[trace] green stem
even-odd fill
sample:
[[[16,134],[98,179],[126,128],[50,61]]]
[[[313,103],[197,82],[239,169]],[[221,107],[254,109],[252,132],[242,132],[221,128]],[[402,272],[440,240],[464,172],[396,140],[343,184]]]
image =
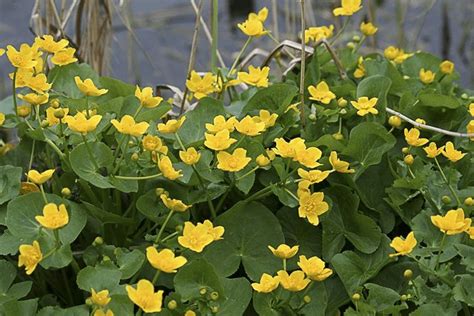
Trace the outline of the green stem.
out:
[[[114,177],[118,179],[125,180],[145,180],[157,178],[161,176],[162,174],[163,173],[159,173],[157,174],[146,176],[137,177],[135,176],[123,176],[115,175]]]
[[[81,133],[82,138],[89,156],[90,156],[91,160],[93,163],[96,170],[100,169],[98,164],[90,148],[85,135]]]
[[[152,280],[152,283],[155,285],[159,277],[161,271],[159,270],[157,270]]]
[[[218,42],[218,0],[212,0],[211,7],[212,12],[211,29],[212,34],[211,51],[211,69],[213,72],[216,71],[217,56]]]
[[[14,105],[13,109],[13,113],[16,114],[17,114],[17,107],[16,90],[16,83],[17,73],[18,69],[16,67],[15,70],[13,74],[12,85],[12,89],[13,105]]]
[[[346,28],[349,23],[349,22],[351,18],[350,16],[348,17],[347,17],[342,27],[338,32],[332,39],[331,44],[334,44],[336,40],[340,37]]]
[[[439,265],[440,260],[445,241],[446,237],[446,235],[448,234],[444,233],[441,241],[437,258],[435,265],[435,270],[437,270]]]
[[[154,243],[157,244],[160,242],[160,239],[167,225],[175,211],[171,210],[170,211],[159,231]]]
[[[175,232],[171,234],[161,240],[160,243],[163,243],[168,240],[172,238],[173,238],[179,234],[179,232]]]
[[[118,162],[117,162],[115,167],[112,173],[113,174],[114,174],[119,170],[121,162],[122,162],[125,156],[125,154],[124,156],[125,150],[122,150],[122,154],[120,157]],[[125,139],[127,144],[130,136],[131,135],[124,135],[124,137],[122,140],[121,145],[120,143],[120,148],[117,148],[117,149],[116,156],[117,154],[117,153],[122,146],[123,148],[123,139],[124,141]],[[114,157],[114,161],[115,161],[117,157]]]
[[[297,201],[299,201],[299,198],[291,192],[291,191],[286,188],[284,190],[292,197]]]
[[[133,118],[135,119],[140,112],[142,110],[143,106],[141,103],[140,105],[135,113],[134,112]]]
[[[257,167],[259,166],[255,167],[243,175],[237,178],[236,181],[239,181],[251,174],[255,172],[259,167]]]
[[[226,198],[233,188],[235,184],[235,181],[234,178],[226,191],[219,201],[216,207],[216,214],[218,214],[224,203]]]
[[[207,202],[210,209],[211,215],[213,219],[215,219],[217,215],[215,209],[208,191],[205,186],[202,178],[198,171],[193,164],[191,167],[196,174],[200,185],[206,196]]]
[[[237,65],[239,60],[241,57],[243,53],[251,42],[253,38],[249,36],[247,40],[242,48],[238,54],[238,55],[234,61],[234,62],[231,67],[227,75],[228,78],[230,76]]]
[[[59,250],[60,244],[59,233],[58,229],[54,229],[53,232],[55,239],[56,244],[56,248],[58,248]]]
[[[33,160],[35,149],[36,140],[34,139],[33,139],[31,152],[28,166],[28,173],[31,170],[32,166]]]
[[[286,271],[287,271],[287,261],[285,258],[281,260],[283,260],[283,270]]]
[[[444,181],[448,187],[453,196],[456,200],[457,202],[457,206],[460,207],[462,203],[461,202],[459,197],[456,193],[452,186],[450,184],[447,178],[438,161],[436,157],[434,159],[438,169],[440,172]]]
[[[40,190],[44,201],[47,205],[48,203],[48,201],[46,197],[45,191],[42,183],[40,186]]]

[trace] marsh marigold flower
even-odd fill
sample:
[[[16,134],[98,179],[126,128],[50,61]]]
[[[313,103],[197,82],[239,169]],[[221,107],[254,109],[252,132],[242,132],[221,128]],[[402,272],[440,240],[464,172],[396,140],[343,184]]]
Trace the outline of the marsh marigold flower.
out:
[[[29,105],[21,105],[17,106],[17,115],[24,118],[30,115],[31,113],[31,106]]]
[[[17,68],[32,68],[36,66],[38,62],[36,59],[37,57],[37,49],[33,48],[26,44],[21,44],[19,51],[16,50],[12,45],[8,45],[6,54],[9,60],[12,65]]]
[[[334,171],[341,173],[354,173],[355,171],[354,169],[350,169],[349,166],[350,166],[349,162],[343,161],[339,159],[336,151],[332,151],[330,154],[329,161]]]
[[[269,245],[268,247],[273,254],[275,256],[281,259],[289,259],[296,255],[299,249],[298,245],[291,247],[285,244],[280,244],[276,249]]]
[[[243,82],[249,85],[259,87],[268,87],[268,77],[270,69],[268,66],[262,68],[258,67],[254,67],[250,65],[248,68],[249,72],[238,72],[237,77],[238,77],[238,81]]]
[[[41,261],[43,257],[38,241],[34,240],[31,246],[27,244],[20,245],[19,249],[18,266],[19,267],[25,266],[26,274],[30,275],[33,273],[37,266]]]
[[[67,48],[56,52],[52,58],[51,57],[51,61],[54,65],[63,66],[73,63],[78,61],[79,60],[75,57],[76,49],[72,48]]]
[[[85,95],[88,96],[100,96],[105,94],[109,91],[106,89],[101,89],[97,88],[92,80],[88,78],[83,81],[79,76],[75,76],[74,78],[76,85],[81,92]]]
[[[336,95],[331,91],[330,91],[329,87],[325,81],[321,81],[316,87],[312,85],[311,84],[308,88],[310,95],[309,99],[317,101],[327,105],[328,104],[334,99],[336,98]]]
[[[273,127],[275,124],[278,117],[278,114],[274,113],[271,113],[267,110],[261,110],[259,111],[259,115],[258,117],[254,117],[254,119],[258,118],[259,120],[265,124],[265,128]]]
[[[407,141],[408,145],[415,147],[420,147],[425,145],[429,140],[425,138],[420,138],[420,131],[416,128],[411,128],[409,131],[406,127],[404,130],[405,140]]]
[[[327,202],[324,201],[324,192],[316,192],[314,193],[303,193],[299,198],[299,210],[298,208],[299,217],[303,218],[307,218],[310,223],[316,226],[319,224],[319,216],[325,213],[329,210],[329,206]]]
[[[44,227],[48,229],[52,229],[52,230],[61,228],[68,224],[69,220],[69,216],[65,205],[60,203],[59,207],[54,203],[47,203],[43,208],[43,216],[35,216],[35,219]]]
[[[49,53],[53,53],[53,54],[64,49],[69,45],[69,41],[65,39],[60,39],[62,40],[56,41],[54,40],[53,36],[49,35],[44,35],[40,37],[36,37],[34,43],[41,49]]]
[[[119,121],[115,119],[111,120],[112,125],[121,133],[127,135],[138,137],[142,135],[146,132],[149,127],[149,123],[145,122],[136,123],[133,117],[129,115],[124,115],[121,119],[120,121]]]
[[[365,67],[363,63],[364,60],[362,56],[358,58],[358,65],[356,69],[353,74],[356,79],[359,79],[365,76],[366,75],[366,71]]]
[[[1,112],[0,113],[0,126],[2,126],[5,120],[5,114]]]
[[[268,15],[268,9],[265,7],[258,12],[258,14],[252,13],[248,14],[248,19],[242,23],[238,23],[238,27],[245,35],[249,36],[258,37],[267,34],[267,32],[264,28],[264,23]]]
[[[454,63],[448,60],[444,60],[439,66],[440,70],[443,74],[449,75],[453,73],[454,71],[455,66]]]
[[[220,131],[215,134],[216,135],[212,134],[205,133],[205,138],[204,145],[209,148],[216,151],[219,151],[227,149],[234,143],[238,140],[231,138],[230,139],[230,135],[229,130],[225,129]]]
[[[165,156],[162,157],[158,159],[158,167],[162,173],[164,177],[165,177],[170,180],[175,180],[180,177],[182,176],[182,174],[180,170],[176,170],[173,166],[171,161],[169,157]]]
[[[311,184],[319,183],[323,181],[328,177],[331,172],[330,170],[325,171],[317,170],[313,170],[307,171],[301,168],[298,169],[298,174],[302,179],[310,181]]]
[[[55,171],[55,169],[50,169],[45,171],[41,173],[36,170],[33,169],[29,171],[27,175],[28,180],[38,185],[40,185],[48,181],[52,176]]]
[[[264,167],[270,164],[271,160],[264,155],[262,154],[260,154],[260,155],[256,157],[256,162],[259,167]]]
[[[215,76],[211,73],[205,73],[202,78],[198,73],[193,70],[190,75],[190,79],[186,80],[186,86],[193,94],[196,99],[200,99],[212,93],[220,91],[217,88],[217,76]]]
[[[375,107],[378,101],[378,98],[374,97],[370,99],[367,97],[361,97],[356,101],[351,101],[351,104],[358,110],[357,113],[360,116],[364,116],[370,113],[376,115],[374,114],[378,114],[378,110]]]
[[[191,205],[187,205],[180,200],[178,199],[174,199],[170,198],[165,194],[161,194],[160,197],[165,206],[169,209],[173,211],[180,212],[185,212],[189,207],[190,209]]]
[[[112,310],[111,309],[107,309],[104,313],[104,310],[100,309],[96,309],[93,315],[94,316],[114,316],[114,314]]]
[[[260,283],[252,283],[251,285],[254,290],[260,293],[269,293],[276,289],[279,285],[279,278],[276,276],[274,277],[266,273],[263,273],[260,279]]]
[[[252,159],[246,156],[247,151],[242,148],[236,148],[231,155],[229,152],[222,151],[217,153],[217,158],[218,162],[217,167],[218,169],[230,172],[236,172],[242,170]]]
[[[310,279],[306,278],[305,274],[304,272],[299,270],[295,271],[290,274],[289,275],[287,271],[281,270],[277,272],[277,274],[278,278],[283,288],[289,291],[293,292],[297,292],[302,290],[306,288],[306,286],[310,283]]]
[[[469,112],[472,117],[474,117],[474,103],[471,103],[469,106]]]
[[[91,300],[94,304],[102,307],[105,306],[110,303],[111,299],[109,295],[109,291],[106,289],[96,292],[92,287],[91,292],[91,296],[90,298]]]
[[[41,94],[31,93],[25,94],[27,95],[18,94],[18,97],[22,100],[32,105],[39,105],[47,103],[49,99],[49,94],[47,93]]]
[[[145,107],[146,108],[152,108],[156,107],[162,102],[163,98],[158,96],[156,97],[153,96],[153,89],[150,87],[146,87],[142,89],[141,90],[139,86],[137,86],[136,85],[135,96],[140,102],[141,106]]]
[[[362,33],[366,36],[371,36],[375,34],[378,30],[378,28],[370,22],[364,23],[366,22],[362,22],[360,26],[360,29]]]
[[[38,75],[28,77],[25,81],[25,85],[39,94],[43,94],[50,89],[52,85],[47,83],[47,78],[45,74],[36,74]]]
[[[361,0],[341,0],[341,7],[335,8],[332,13],[336,16],[351,16],[362,8],[361,4]]]
[[[421,70],[420,68],[419,75],[420,81],[424,83],[425,84],[429,84],[433,82],[435,78],[435,73],[429,70],[426,70],[422,68]]]
[[[332,275],[333,271],[330,269],[325,267],[325,262],[316,256],[308,258],[304,255],[299,257],[299,261],[297,264],[310,280],[317,281],[323,281]]]
[[[154,285],[149,280],[143,279],[138,282],[136,289],[128,284],[125,288],[129,298],[132,302],[141,308],[144,312],[149,313],[158,313],[162,310],[162,306],[163,296],[164,291],[160,290],[154,293]]]
[[[238,132],[245,135],[250,136],[256,136],[261,134],[261,132],[265,131],[265,123],[258,119],[257,120],[247,115],[242,120],[235,123],[235,127]]]
[[[392,60],[393,60],[399,56],[401,52],[400,49],[397,48],[393,46],[388,46],[384,51],[384,55],[387,59]]]
[[[321,164],[317,162],[321,157],[322,153],[317,147],[308,147],[310,148],[302,149],[297,149],[296,151],[296,155],[294,159],[304,166],[308,168],[315,168],[321,165]]]
[[[214,241],[216,241],[222,239],[222,237],[225,231],[223,226],[218,226],[214,227],[213,223],[209,220],[205,220],[203,223],[199,223],[196,225],[200,226],[201,225],[207,228],[207,232],[211,235]]]
[[[226,120],[224,116],[222,115],[217,115],[219,116],[215,116],[213,120],[213,124],[209,123],[206,123],[205,126],[208,132],[215,134],[225,129],[229,131],[230,132],[234,131],[235,127],[235,123],[239,121],[234,117],[233,116]]]
[[[448,235],[453,235],[462,233],[467,231],[470,227],[472,220],[464,217],[464,210],[461,208],[454,210],[449,210],[445,216],[436,215],[431,217],[431,221],[434,225],[440,229],[440,231]]]
[[[306,149],[305,140],[301,138],[298,137],[293,139],[288,142],[286,141],[282,138],[276,138],[275,140],[276,146],[272,149],[275,154],[280,156],[283,158],[296,158],[297,152],[300,152],[305,150]]]
[[[50,127],[56,125],[60,123],[60,121],[58,117],[56,117],[55,113],[58,109],[52,108],[54,107],[50,107],[46,109],[46,119]],[[63,108],[59,109],[62,110],[64,114],[63,118],[61,119],[63,123],[69,112],[69,109],[67,108]]]
[[[181,159],[185,164],[189,165],[193,165],[197,163],[200,159],[201,155],[194,147],[190,147],[184,151],[179,151],[179,155]]]
[[[159,123],[157,126],[158,131],[161,133],[165,134],[176,133],[185,121],[187,117],[183,116],[181,118],[177,119],[172,119],[168,120],[166,123]]]
[[[430,142],[429,146],[423,148],[424,152],[425,151],[428,158],[434,158],[441,154],[444,149],[444,146],[438,148],[435,142]]]
[[[66,116],[65,121],[71,130],[85,135],[86,134],[95,130],[102,119],[102,115],[94,115],[87,119],[85,114],[79,111],[76,115],[72,116]]]
[[[157,136],[151,135],[147,135],[143,137],[142,141],[142,145],[144,150],[152,152],[153,151],[159,152],[166,155],[168,152],[168,148],[167,146],[163,144],[162,140]]]
[[[460,151],[455,149],[453,143],[449,141],[445,144],[443,151],[442,150],[442,154],[452,162],[456,162],[462,159],[466,154],[467,153],[463,153]]]
[[[305,39],[305,43],[307,43],[310,41],[316,42],[321,40],[323,39],[327,39],[333,36],[334,25],[329,25],[331,26],[309,27],[309,28],[305,30],[304,35]]]
[[[390,257],[400,256],[406,255],[412,252],[415,247],[417,243],[417,241],[413,232],[410,232],[404,240],[402,237],[395,237],[391,243],[390,244],[391,247],[395,249],[396,253],[392,254],[389,254]]]
[[[195,225],[190,222],[185,222],[183,231],[183,235],[178,237],[178,243],[182,246],[195,252],[201,253],[203,249],[214,241],[214,237],[209,232],[209,228],[204,225]]]
[[[168,249],[164,249],[158,252],[155,247],[151,246],[146,249],[146,256],[150,264],[156,269],[166,273],[176,273],[179,268],[186,264],[187,260],[184,256],[176,256],[172,250]]]

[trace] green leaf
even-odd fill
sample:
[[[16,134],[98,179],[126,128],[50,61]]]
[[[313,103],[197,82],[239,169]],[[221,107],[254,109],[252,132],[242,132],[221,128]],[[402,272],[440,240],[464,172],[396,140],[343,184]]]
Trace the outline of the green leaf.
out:
[[[164,205],[160,198],[156,194],[154,189],[142,195],[138,199],[136,205],[138,211],[150,220],[159,223],[163,223],[169,212],[169,211]],[[183,224],[183,222],[189,219],[189,212],[184,212],[180,213],[175,213],[169,222],[168,227],[175,227],[179,225]]]
[[[89,308],[87,305],[83,304],[83,305],[76,306],[69,308],[63,309],[59,307],[55,306],[49,306],[42,309],[38,312],[37,316],[89,316]]]
[[[22,168],[6,165],[4,166],[0,166],[0,205],[10,200],[18,195],[20,190],[20,186],[22,173]]]
[[[271,112],[275,112],[279,114],[282,114],[290,104],[292,100],[297,93],[298,90],[296,86],[291,85],[282,83],[277,83],[279,84],[274,84],[266,88],[259,90],[248,102],[244,107],[242,111],[242,116],[256,110],[265,109]]]
[[[458,279],[459,278],[456,282],[455,286],[453,289],[454,299],[465,303],[474,308],[474,298],[472,294],[474,291],[474,276],[470,274],[457,275]]]
[[[5,260],[0,260],[0,275],[2,275],[2,278],[0,278],[0,296],[5,295],[16,277],[17,273],[15,266],[9,262]]]
[[[221,282],[223,285],[224,292],[227,299],[220,306],[217,315],[244,315],[247,307],[250,302],[252,296],[252,292],[250,284],[245,278],[239,278],[231,279],[221,278]]]
[[[400,298],[400,294],[389,288],[385,287],[372,283],[368,283],[363,286],[370,291],[367,299],[370,305],[374,306],[377,311],[380,312],[392,307]]]
[[[122,274],[121,279],[127,279],[131,278],[134,274],[140,270],[145,260],[145,256],[140,250],[136,249],[130,252],[126,252],[120,251],[117,257],[117,262],[119,269]]]
[[[404,74],[414,78],[419,78],[419,71],[423,68],[426,70],[430,70],[435,72],[439,69],[439,65],[441,62],[440,58],[428,53],[424,52],[418,52],[411,57],[404,61],[401,66],[402,70]]]
[[[219,297],[218,301],[224,301],[224,289],[216,272],[211,264],[204,260],[198,259],[186,265],[179,270],[174,278],[175,291],[180,294],[183,300],[192,300],[201,298],[200,289],[205,288],[209,294],[214,291],[218,293]]]
[[[32,281],[23,281],[25,282],[21,282],[13,284],[10,288],[7,293],[7,295],[14,298],[15,299],[20,299],[28,295],[28,294],[31,290],[33,283]]]
[[[101,208],[87,202],[83,201],[82,200],[82,204],[85,210],[93,217],[97,219],[103,223],[101,224],[114,224],[131,225],[135,223],[133,219],[121,216],[107,211]]]
[[[172,109],[171,105],[165,102],[161,102],[160,105],[154,108],[149,109],[145,108],[143,108],[139,114],[136,119],[137,122],[146,121],[146,122],[153,121],[157,121],[161,119],[166,113]]]
[[[370,98],[375,97],[379,99],[375,107],[379,112],[376,116],[377,121],[385,122],[387,99],[387,95],[392,83],[390,79],[384,76],[378,75],[373,76],[364,78],[357,87],[357,97],[366,97]]]
[[[474,272],[474,248],[470,246],[461,244],[458,244],[454,246],[457,250],[459,254],[462,258],[461,263],[466,266],[466,270],[470,272]]]
[[[369,166],[377,164],[381,162],[382,156],[392,148],[393,148],[396,142],[395,137],[391,134],[380,124],[371,122],[363,122],[351,130],[349,142],[346,148],[342,153],[343,154],[351,157],[359,161],[360,165],[356,167],[355,179],[357,179]]]
[[[389,90],[389,93],[396,95],[400,97],[408,90],[408,86],[402,75],[400,73],[395,67],[392,63],[384,59],[382,62],[377,60],[369,59],[364,61],[365,70],[366,68],[367,77],[372,77],[375,75],[381,75],[390,79],[392,84]]]
[[[97,85],[101,88],[108,89],[107,93],[97,98],[97,102],[102,102],[119,97],[126,97],[134,94],[135,90],[134,86],[113,78],[107,77],[100,77]]]
[[[22,238],[20,238],[11,234],[9,230],[5,230],[0,236],[0,255],[13,255],[17,253],[18,249],[21,244],[27,242]]]
[[[275,247],[284,242],[283,232],[277,219],[266,207],[259,203],[255,202],[246,203],[240,202],[217,218],[215,224],[225,227],[225,232],[222,240],[213,243],[205,249],[204,256],[215,268],[218,273],[223,276],[231,276],[239,267],[241,261],[245,270],[251,280],[258,280],[263,272],[272,274],[281,268],[281,261],[274,257],[268,249],[268,244]]]
[[[420,94],[418,98],[419,98],[420,103],[424,106],[429,107],[438,107],[451,109],[455,109],[460,108],[461,104],[458,99],[454,97],[441,94],[433,93],[427,93],[423,94]]]
[[[94,267],[88,266],[83,269],[78,273],[77,278],[77,284],[79,288],[85,291],[89,292],[93,289],[99,291],[105,289],[112,290],[119,285],[122,274],[119,269],[111,266],[99,266]]]
[[[5,315],[11,315],[32,316],[36,314],[38,303],[38,299],[38,298],[20,301],[13,300],[6,303],[0,306],[0,314]]]
[[[95,72],[89,65],[84,63],[80,64],[75,63],[64,66],[56,66],[49,72],[48,77],[48,82],[53,82],[52,89],[56,92],[63,94],[71,98],[83,98],[84,96],[77,87],[75,83],[74,77],[79,76],[83,80],[90,78],[94,83],[98,85],[99,81],[99,77]]]

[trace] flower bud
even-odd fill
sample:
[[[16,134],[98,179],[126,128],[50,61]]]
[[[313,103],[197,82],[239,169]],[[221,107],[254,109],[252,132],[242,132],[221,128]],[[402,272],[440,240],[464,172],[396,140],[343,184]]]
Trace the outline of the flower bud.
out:
[[[59,119],[63,119],[65,115],[65,111],[61,108],[56,108],[58,109],[55,109],[53,113],[55,117],[55,118]]]
[[[407,295],[403,294],[405,295],[401,295],[400,300],[403,301],[407,301],[408,298]]]
[[[56,109],[60,107],[60,103],[59,99],[55,98],[57,99],[52,99],[50,102],[50,106]]]
[[[402,153],[407,154],[409,153],[409,148],[407,147],[403,147],[402,149]]]
[[[414,157],[410,154],[409,154],[405,156],[404,159],[405,164],[410,165],[412,165],[414,162]]]
[[[461,96],[462,99],[465,100],[469,99],[469,97],[467,93],[463,93]]]
[[[17,115],[24,118],[25,117],[27,117],[31,112],[31,107],[26,105],[22,105],[17,107]]]
[[[404,75],[403,78],[404,80],[408,80],[411,78],[407,75]]]
[[[111,260],[109,256],[104,255],[103,258],[103,262],[106,262],[111,261]]]
[[[205,287],[201,287],[199,291],[200,295],[205,295],[207,293],[207,289]]]
[[[172,300],[168,302],[167,307],[169,310],[173,310],[177,308],[178,304],[177,304],[176,300]]]
[[[270,164],[270,159],[265,156],[266,155],[261,154],[256,158],[256,162],[259,167],[264,167]]]
[[[358,293],[356,293],[352,295],[352,300],[357,301],[359,301],[361,299],[361,295]]]
[[[212,293],[211,291],[210,297],[213,301],[214,299],[214,301],[219,299],[219,293],[215,291],[213,291]]]
[[[446,195],[443,195],[441,199],[444,204],[450,204],[452,201],[450,197]]]
[[[467,206],[473,206],[474,204],[474,199],[472,197],[468,197],[464,200],[464,204]]]
[[[92,298],[87,298],[85,302],[87,304],[85,305],[92,306],[93,304],[93,303],[91,299]]]
[[[332,137],[336,140],[340,140],[344,139],[344,137],[342,133],[336,133],[332,134]]]
[[[310,119],[308,120],[315,121],[316,119],[316,114],[312,113],[310,114],[309,114],[308,118]]]
[[[423,119],[419,118],[418,117],[415,121],[420,124],[422,124],[426,125],[426,121]]]
[[[413,277],[413,271],[410,269],[406,269],[403,274],[404,278],[409,280],[410,279]]]
[[[348,42],[346,45],[347,48],[354,49],[355,47],[355,43],[353,42]]]
[[[347,110],[345,109],[341,109],[339,113],[342,115],[343,115],[347,114]]]
[[[135,144],[131,139],[128,143],[128,147],[133,147]]]
[[[138,152],[137,154],[136,152],[131,155],[131,160],[134,161],[138,161],[139,159],[139,157]]]
[[[168,192],[166,191],[162,188],[156,188],[155,190],[155,194],[158,198],[159,197],[163,194],[168,195]]]
[[[388,121],[389,125],[395,128],[397,128],[401,126],[402,122],[400,117],[393,115],[391,116],[390,116]]]
[[[352,38],[353,41],[357,43],[360,42],[361,39],[360,36],[356,35],[355,34]]]
[[[342,108],[347,106],[348,103],[347,100],[342,97],[338,99],[337,102],[338,106]]]
[[[310,303],[312,299],[311,298],[309,295],[305,295],[303,298],[303,300],[306,304]]]
[[[69,198],[71,195],[72,194],[70,189],[68,187],[64,187],[63,189],[62,187],[61,194],[64,198]]]
[[[213,313],[217,313],[219,311],[219,307],[217,306],[212,306],[211,309],[212,314]]]
[[[93,244],[93,246],[99,246],[103,244],[103,238],[99,236],[98,236],[94,239]]]
[[[42,120],[40,125],[41,125],[42,128],[45,128],[49,127],[49,122],[46,120]]]

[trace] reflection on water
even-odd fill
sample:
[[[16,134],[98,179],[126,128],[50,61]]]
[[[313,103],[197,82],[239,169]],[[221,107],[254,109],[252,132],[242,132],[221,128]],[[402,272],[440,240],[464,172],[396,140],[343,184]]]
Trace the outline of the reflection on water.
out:
[[[195,15],[189,0],[130,0],[129,11],[133,19],[133,28],[146,54],[142,50],[132,38],[118,17],[114,15],[113,26],[113,37],[109,65],[109,74],[131,83],[150,85],[165,83],[182,86],[184,81],[193,32]],[[447,1],[435,0],[399,0],[393,1],[367,0],[363,2],[366,10],[370,4],[379,6],[372,12],[379,27],[377,38],[378,47],[384,47],[390,44],[404,44],[409,49],[423,49],[453,60],[461,72],[463,83],[472,87],[474,69],[474,36],[470,33],[474,23],[474,0]],[[280,38],[296,37],[299,28],[297,0],[219,0],[219,48],[226,65],[230,64],[235,53],[242,45],[246,38],[235,27],[236,23],[242,21],[250,11],[255,11],[264,6],[271,8],[273,3],[277,3]],[[0,0],[0,48],[10,43],[16,45],[25,41],[32,41],[33,37],[28,29],[32,0],[20,0],[12,1]],[[315,0],[310,4],[314,11],[308,15],[308,20],[322,24],[335,23],[331,14],[331,9],[337,1]],[[198,45],[196,69],[202,71],[209,70],[209,42],[201,32]],[[8,96],[10,84],[6,79],[10,68],[3,57],[0,63],[0,97]],[[254,42],[259,47],[269,50],[275,45],[270,39],[260,39]],[[210,21],[210,1],[206,1],[203,10],[205,20]],[[354,21],[357,26],[364,15],[358,15]],[[267,24],[272,25],[272,17],[270,13]],[[115,1],[115,6],[119,5],[120,1]],[[123,14],[128,13],[121,7]]]

